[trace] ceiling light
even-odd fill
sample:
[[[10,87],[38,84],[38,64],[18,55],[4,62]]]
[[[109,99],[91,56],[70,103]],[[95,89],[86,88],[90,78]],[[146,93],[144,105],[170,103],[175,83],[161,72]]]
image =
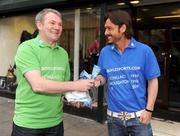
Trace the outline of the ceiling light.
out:
[[[142,8],[141,10],[145,12],[150,10],[147,8]]]
[[[168,16],[158,16],[153,18],[155,19],[159,19],[172,18],[179,18],[180,16],[180,15],[170,15]]]
[[[172,29],[180,29],[180,27],[176,26],[172,27]]]
[[[176,10],[171,12],[173,14],[180,14],[180,9]]]
[[[131,4],[138,4],[139,2],[139,0],[133,0],[135,1],[130,1]]]
[[[143,19],[141,18],[137,18],[136,21],[141,21]]]
[[[121,3],[117,3],[118,6],[122,6],[126,4],[122,2]]]
[[[89,7],[85,9],[90,10],[93,8]]]

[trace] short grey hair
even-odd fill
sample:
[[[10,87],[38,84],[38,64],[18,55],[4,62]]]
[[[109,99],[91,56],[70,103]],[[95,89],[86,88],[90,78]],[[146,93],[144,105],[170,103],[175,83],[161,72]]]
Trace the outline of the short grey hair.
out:
[[[50,13],[50,12],[55,14],[61,18],[62,18],[62,16],[60,12],[54,9],[48,8],[46,8],[42,10],[36,15],[35,20],[35,22],[41,21],[39,22],[43,21],[44,18],[46,14]]]

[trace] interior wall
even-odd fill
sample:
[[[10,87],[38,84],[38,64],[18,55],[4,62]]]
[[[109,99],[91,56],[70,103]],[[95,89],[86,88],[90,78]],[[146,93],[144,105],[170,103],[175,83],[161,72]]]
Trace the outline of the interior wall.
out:
[[[14,65],[14,57],[16,53],[17,48],[19,43],[20,37],[23,30],[27,30],[28,32],[33,33],[35,29],[34,19],[34,15],[27,15],[25,16],[17,16],[1,18],[0,21],[0,59],[0,76],[6,76],[9,65]]]

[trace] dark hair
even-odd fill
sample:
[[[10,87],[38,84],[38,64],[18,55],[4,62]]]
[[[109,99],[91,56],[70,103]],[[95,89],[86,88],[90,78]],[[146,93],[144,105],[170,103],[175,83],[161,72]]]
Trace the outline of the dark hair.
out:
[[[29,31],[23,30],[21,34],[20,40],[20,44],[21,43],[27,40],[32,39],[32,37],[31,33],[27,32]]]
[[[128,12],[121,10],[112,10],[110,11],[109,11],[105,19],[105,20],[110,19],[111,22],[116,25],[121,26],[124,24],[126,25],[126,29],[125,34],[126,38],[130,39],[133,35],[132,21],[130,16]]]
[[[32,38],[35,38],[38,34],[39,32],[37,28],[33,33],[32,36]]]

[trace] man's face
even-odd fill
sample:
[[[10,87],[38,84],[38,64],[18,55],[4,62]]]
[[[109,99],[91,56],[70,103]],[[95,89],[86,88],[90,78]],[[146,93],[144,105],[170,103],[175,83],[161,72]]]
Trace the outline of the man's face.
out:
[[[124,32],[121,27],[120,27],[117,25],[113,24],[110,20],[111,19],[107,19],[105,23],[105,34],[107,38],[107,42],[110,43],[117,43],[120,39],[121,41],[121,39],[124,34],[123,35]]]
[[[49,13],[45,15],[43,20],[42,21],[37,23],[37,26],[39,30],[39,34],[43,39],[46,42],[50,44],[54,43],[54,42],[58,41],[59,37],[61,36],[62,30],[62,19],[57,15],[51,12],[49,12]]]

